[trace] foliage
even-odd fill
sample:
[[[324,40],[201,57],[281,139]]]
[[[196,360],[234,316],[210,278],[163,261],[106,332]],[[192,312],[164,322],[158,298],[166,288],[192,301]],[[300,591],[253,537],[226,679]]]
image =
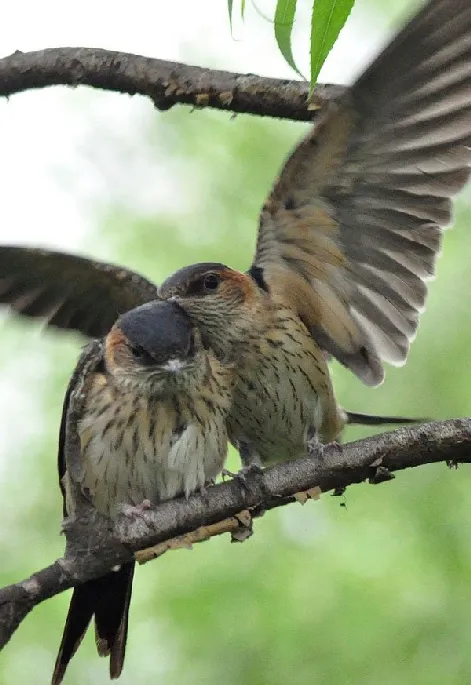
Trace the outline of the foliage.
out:
[[[310,49],[310,79],[311,89],[314,87],[323,64],[333,46],[353,7],[355,0],[313,0],[311,16]],[[273,22],[275,39],[282,56],[291,68],[303,79],[303,76],[296,64],[292,49],[292,34],[296,18],[297,0],[277,0]],[[232,33],[233,13],[235,9],[233,0],[227,0],[229,19]],[[240,9],[240,16],[244,20],[246,1],[241,0]]]

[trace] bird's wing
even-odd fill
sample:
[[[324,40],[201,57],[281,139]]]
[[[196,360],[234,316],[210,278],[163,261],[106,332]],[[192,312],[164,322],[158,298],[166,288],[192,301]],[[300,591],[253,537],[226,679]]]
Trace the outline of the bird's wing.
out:
[[[50,325],[63,329],[74,330],[91,337],[102,337],[107,333],[120,314],[151,300],[157,299],[157,287],[139,274],[122,267],[93,260],[75,255],[42,249],[11,246],[0,246],[0,303],[7,304],[15,311],[25,316],[44,319]]]
[[[68,665],[80,644],[92,618],[95,617],[95,628],[98,653],[102,656],[110,656],[110,676],[115,679],[120,675],[124,662],[128,622],[129,605],[131,597],[134,562],[123,565],[117,572],[112,572],[102,577],[87,582],[75,588],[72,596],[52,679],[52,685],[60,685]],[[59,437],[58,466],[59,480],[64,502],[64,516],[67,516],[66,492],[63,480],[66,470],[65,440],[68,414],[72,393],[90,379],[92,375],[100,371],[103,361],[103,346],[101,340],[94,340],[84,348],[68,386],[64,402]]]
[[[427,295],[426,281],[433,276],[443,227],[451,221],[451,199],[469,179],[471,155],[471,0],[431,0],[389,45],[346,94],[328,105],[316,126],[288,160],[261,213],[256,255],[251,272],[262,276],[271,293],[297,312],[320,345],[369,384],[378,384],[383,378],[382,360],[398,365],[405,361]]]
[[[104,368],[104,349],[102,340],[91,340],[83,349],[69,382],[66,392],[63,404],[59,433],[58,456],[58,466],[59,484],[63,497],[64,504],[63,511],[64,517],[68,515],[66,499],[66,490],[64,484],[64,478],[66,471],[66,459],[65,454],[68,413],[73,392],[89,386],[92,375],[98,372],[102,372]]]

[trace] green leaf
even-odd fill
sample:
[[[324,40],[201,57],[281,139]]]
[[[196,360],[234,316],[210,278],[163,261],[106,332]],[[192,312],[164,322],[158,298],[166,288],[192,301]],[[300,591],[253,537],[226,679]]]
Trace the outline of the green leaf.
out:
[[[228,11],[229,17],[230,29],[231,35],[233,38],[233,23],[232,19],[233,11],[233,0],[227,0]]]
[[[228,11],[230,27],[231,37],[234,38],[233,33],[233,18],[234,4],[233,0],[227,0]],[[242,21],[244,21],[245,10],[246,6],[246,0],[241,0],[240,11],[240,16]]]
[[[291,38],[294,21],[297,0],[278,0],[275,12],[274,26],[276,42],[285,60],[293,70],[303,78],[304,78],[295,63],[292,52]]]
[[[314,87],[321,68],[326,58],[334,44],[350,13],[355,0],[314,0],[311,24],[311,89]]]

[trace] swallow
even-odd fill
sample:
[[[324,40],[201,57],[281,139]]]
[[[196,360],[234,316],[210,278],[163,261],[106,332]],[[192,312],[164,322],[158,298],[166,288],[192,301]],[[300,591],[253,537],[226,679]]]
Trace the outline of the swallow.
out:
[[[230,408],[234,374],[232,366],[221,364],[212,353],[203,347],[200,333],[177,303],[154,301],[133,309],[119,317],[105,337],[91,342],[85,347],[69,384],[63,407],[58,456],[59,480],[64,502],[64,517],[71,516],[75,508],[64,452],[68,410],[72,393],[79,385],[85,395],[83,414],[76,427],[80,442],[83,491],[98,511],[112,519],[123,505],[142,506],[143,501],[155,505],[166,500],[200,490],[221,472],[227,452],[227,414]],[[134,565],[133,561],[100,578],[85,583],[74,589],[51,684],[59,684],[93,617],[98,655],[109,656],[110,678],[119,678],[124,662]]]
[[[261,211],[256,251],[251,267],[244,274],[218,262],[187,266],[168,278],[159,288],[140,275],[123,268],[67,254],[9,246],[0,248],[0,300],[27,317],[42,317],[52,326],[100,336],[117,315],[156,296],[177,302],[201,332],[204,342],[221,361],[231,354],[236,358],[236,382],[228,424],[229,439],[238,447],[244,464],[275,462],[305,454],[306,444],[335,440],[347,422],[387,422],[389,417],[364,417],[343,411],[335,397],[328,361],[333,356],[370,387],[382,383],[385,363],[404,364],[426,302],[427,282],[434,274],[444,227],[452,221],[452,199],[469,179],[471,156],[471,5],[469,0],[429,0],[348,90],[321,109],[310,132],[292,152]]]

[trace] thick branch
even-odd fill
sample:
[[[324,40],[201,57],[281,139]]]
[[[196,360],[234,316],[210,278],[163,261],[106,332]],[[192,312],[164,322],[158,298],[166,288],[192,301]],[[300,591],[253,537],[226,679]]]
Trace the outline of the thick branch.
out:
[[[209,488],[206,494],[166,502],[154,510],[145,511],[136,517],[122,516],[117,520],[115,530],[117,538],[111,534],[109,521],[99,516],[90,507],[66,527],[67,549],[65,557],[20,583],[0,589],[0,646],[4,646],[21,621],[33,607],[48,598],[66,589],[105,574],[114,566],[130,560],[133,552],[155,545],[198,529],[204,526],[213,535],[225,530],[233,530],[233,524],[210,527],[215,523],[229,519],[242,510],[250,509],[254,515],[292,501],[296,493],[319,488],[324,492],[341,489],[366,480],[375,483],[387,479],[390,472],[437,462],[471,463],[471,419],[457,419],[398,430],[341,446],[334,444],[327,446],[314,457],[291,461],[247,476],[245,486],[237,479]],[[202,539],[200,534],[191,539]]]
[[[246,113],[304,121],[312,120],[316,111],[328,100],[343,92],[344,87],[332,85],[317,85],[308,104],[308,83],[262,77],[250,74],[240,74],[191,66],[132,54],[92,48],[52,48],[39,51],[24,53],[18,51],[0,60],[0,96],[8,96],[23,91],[55,85],[84,85],[115,92],[148,96],[160,110],[166,110],[178,103],[199,107],[209,107],[236,113]]]

